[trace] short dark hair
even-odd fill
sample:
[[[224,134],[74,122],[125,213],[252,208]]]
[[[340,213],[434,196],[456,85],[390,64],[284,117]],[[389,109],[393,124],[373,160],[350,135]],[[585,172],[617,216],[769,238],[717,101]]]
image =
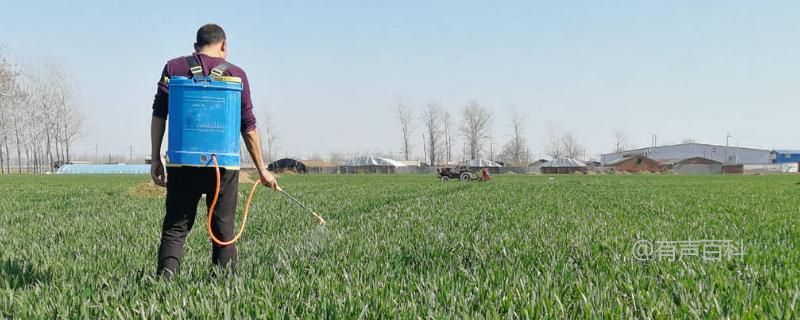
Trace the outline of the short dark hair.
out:
[[[211,44],[215,44],[221,42],[227,38],[223,29],[223,28],[216,24],[206,24],[199,28],[197,32],[195,45],[197,48],[201,48]]]

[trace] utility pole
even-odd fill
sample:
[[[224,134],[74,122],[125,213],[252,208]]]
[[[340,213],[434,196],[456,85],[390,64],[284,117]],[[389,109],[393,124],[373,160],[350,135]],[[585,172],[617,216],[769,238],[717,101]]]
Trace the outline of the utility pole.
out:
[[[132,145],[131,144],[130,149],[129,153],[130,151],[129,160],[129,164],[133,164],[132,158],[132,154],[133,148],[132,150]]]
[[[494,140],[490,135],[489,139],[490,143],[490,161],[493,161],[493,144]]]
[[[725,163],[728,164],[729,162],[729,158],[730,160],[729,153],[729,139],[731,138],[731,134],[729,133],[727,133],[726,138],[726,149],[725,158],[726,156]]]
[[[426,143],[425,134],[423,131],[422,135],[423,153],[423,162],[427,162],[427,156]],[[435,165],[432,163],[430,163],[430,165]]]

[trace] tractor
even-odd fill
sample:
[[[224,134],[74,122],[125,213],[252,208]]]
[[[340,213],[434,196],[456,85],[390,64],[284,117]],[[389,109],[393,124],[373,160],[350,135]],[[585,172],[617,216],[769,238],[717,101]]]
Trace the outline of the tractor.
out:
[[[474,180],[478,180],[480,177],[478,173],[470,170],[470,168],[463,166],[458,166],[454,168],[446,167],[437,169],[439,180],[442,182],[447,182],[451,179],[457,179],[463,182],[468,182]]]

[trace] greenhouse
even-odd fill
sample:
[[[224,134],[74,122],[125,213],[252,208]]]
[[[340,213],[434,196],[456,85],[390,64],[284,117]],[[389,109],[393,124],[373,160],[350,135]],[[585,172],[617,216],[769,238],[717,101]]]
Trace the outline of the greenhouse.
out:
[[[150,165],[144,164],[131,165],[127,164],[68,164],[62,166],[58,169],[57,174],[149,174],[150,170]]]
[[[363,156],[345,162],[340,168],[340,173],[395,173],[395,169],[405,167],[407,165],[402,162],[390,159],[371,156]]]
[[[562,174],[583,173],[587,173],[587,166],[582,162],[578,160],[570,158],[559,158],[546,162],[541,165],[541,169],[542,173],[549,174]]]
[[[352,167],[365,167],[369,166],[392,167],[403,167],[407,166],[403,162],[390,159],[372,156],[363,156],[347,161],[342,165]]]
[[[469,167],[480,168],[501,167],[501,165],[494,161],[483,159],[474,159],[466,161],[466,165]]]

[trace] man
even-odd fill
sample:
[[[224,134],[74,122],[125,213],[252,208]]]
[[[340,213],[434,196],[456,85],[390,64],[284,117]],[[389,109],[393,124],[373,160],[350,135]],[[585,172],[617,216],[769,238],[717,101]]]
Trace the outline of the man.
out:
[[[487,181],[491,180],[491,175],[490,177],[488,168],[483,168],[481,171],[481,181]]]
[[[195,72],[199,71],[197,65],[201,66],[203,75],[209,75],[212,68],[225,62],[228,50],[225,32],[220,26],[213,24],[203,25],[197,32],[195,50],[191,57],[180,57],[167,62],[161,75],[154,101],[151,124],[151,176],[154,183],[167,189],[166,204],[166,214],[163,222],[161,240],[158,256],[157,273],[169,279],[178,271],[186,236],[193,226],[197,209],[197,204],[202,194],[206,194],[206,205],[210,207],[215,191],[216,178],[214,168],[184,167],[167,166],[166,177],[160,152],[168,113],[168,79],[173,76],[181,76],[192,77],[191,63],[195,64]],[[229,64],[222,75],[241,78],[243,86],[241,97],[241,133],[246,147],[258,170],[261,184],[276,190],[277,183],[273,175],[266,171],[261,155],[260,140],[256,128],[256,120],[253,113],[248,80],[244,71],[233,64]],[[234,222],[237,203],[239,170],[220,168],[221,173],[219,194],[212,222],[212,230],[219,239],[225,241],[234,238]],[[235,244],[223,247],[212,244],[212,263],[219,266],[235,269],[237,261],[237,250]]]

